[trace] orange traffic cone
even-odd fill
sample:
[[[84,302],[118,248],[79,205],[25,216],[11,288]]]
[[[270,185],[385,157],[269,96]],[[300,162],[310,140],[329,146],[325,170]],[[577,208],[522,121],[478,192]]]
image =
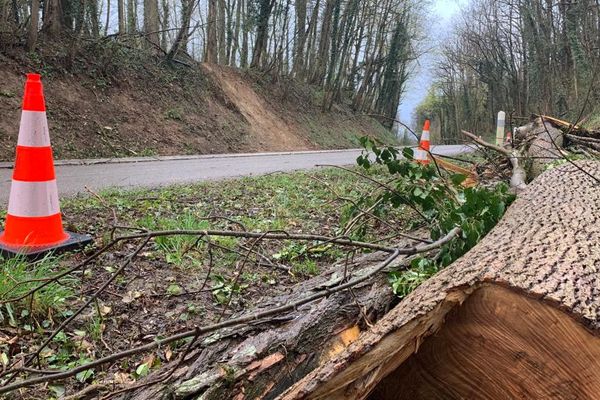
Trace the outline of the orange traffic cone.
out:
[[[419,147],[415,151],[415,160],[419,163],[426,165],[430,162],[428,155],[430,148],[430,120],[425,120],[422,133],[420,140]]]
[[[63,251],[75,248],[91,242],[91,237],[63,231],[52,153],[46,116],[45,102],[42,83],[38,74],[27,74],[15,163],[4,232],[0,232],[0,253],[9,256],[20,254],[30,257],[40,256],[50,251]]]

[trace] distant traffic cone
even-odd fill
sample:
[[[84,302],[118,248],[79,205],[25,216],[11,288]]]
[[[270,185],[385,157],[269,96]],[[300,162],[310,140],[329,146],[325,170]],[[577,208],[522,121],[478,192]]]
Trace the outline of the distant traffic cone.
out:
[[[51,251],[64,251],[85,245],[91,241],[91,237],[63,231],[51,146],[46,116],[45,100],[40,75],[36,74],[27,74],[15,163],[4,232],[0,232],[0,253],[9,256],[21,254],[31,257],[37,257]]]
[[[422,133],[420,140],[419,147],[415,151],[415,155],[414,159],[419,163],[426,165],[430,162],[428,155],[430,150],[430,120],[425,120]]]

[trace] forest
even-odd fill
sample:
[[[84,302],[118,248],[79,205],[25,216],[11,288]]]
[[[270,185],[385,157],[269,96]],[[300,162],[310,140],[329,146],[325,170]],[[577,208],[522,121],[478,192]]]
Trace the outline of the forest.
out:
[[[433,78],[426,98],[416,109],[413,121],[402,121],[418,127],[425,118],[432,118],[446,143],[461,141],[460,129],[487,133],[493,131],[497,112],[503,110],[507,113],[509,127],[519,126],[533,113],[550,115],[575,121],[585,117],[595,128],[593,115],[599,99],[594,90],[597,74],[594,68],[600,57],[600,5],[598,0],[565,1],[533,0],[486,0],[469,2],[455,19],[452,31],[445,37],[432,38],[428,27],[436,23],[425,19],[429,5],[409,0],[142,0],[0,0],[0,49],[15,46],[34,51],[49,42],[56,42],[72,56],[93,42],[110,42],[147,52],[170,63],[208,62],[245,69],[250,68],[279,77],[290,77],[317,89],[322,109],[329,112],[337,101],[349,104],[355,112],[379,116],[381,122],[391,127],[410,79],[419,69],[420,56],[427,52],[434,53]]]
[[[335,102],[346,102],[358,113],[378,115],[386,125],[391,125],[417,53],[419,7],[408,0],[296,0],[142,0],[0,0],[0,47],[23,46],[31,52],[50,42],[57,43],[73,55],[92,42],[113,42],[149,52],[165,61],[182,64],[192,61],[213,63],[241,68],[252,68],[280,77],[290,77],[315,87],[320,94],[322,109],[329,112]]]
[[[586,122],[595,128],[597,124],[593,117],[600,100],[597,90],[597,67],[600,55],[600,3],[596,0],[565,1],[535,0],[484,0],[474,2],[463,12],[451,35],[438,50],[439,56],[434,73],[435,79],[426,99],[417,110],[417,118],[433,117],[438,123],[445,139],[449,141],[459,141],[461,128],[477,132],[492,132],[496,115],[501,109],[506,112],[509,125],[514,127],[524,124],[532,113],[551,115],[572,121]]]

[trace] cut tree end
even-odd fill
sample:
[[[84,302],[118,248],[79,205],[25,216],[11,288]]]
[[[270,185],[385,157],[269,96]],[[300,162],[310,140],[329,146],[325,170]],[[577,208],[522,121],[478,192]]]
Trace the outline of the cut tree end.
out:
[[[440,399],[563,398],[594,398],[600,391],[600,339],[584,328],[568,315],[544,303],[495,285],[485,285],[470,295],[462,306],[453,308],[447,315],[445,323],[437,333],[426,339],[417,352],[404,359],[389,360],[391,364],[400,364],[378,383],[368,395],[367,400]]]

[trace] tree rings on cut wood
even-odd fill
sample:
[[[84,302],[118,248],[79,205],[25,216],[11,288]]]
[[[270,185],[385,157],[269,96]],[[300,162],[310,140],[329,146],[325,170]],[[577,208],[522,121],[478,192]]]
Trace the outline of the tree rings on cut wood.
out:
[[[338,356],[309,374],[280,396],[281,400],[310,399],[361,399],[373,400],[406,399],[593,399],[600,393],[600,273],[600,187],[587,173],[600,177],[600,163],[578,161],[577,166],[566,164],[544,173],[523,191],[498,225],[470,252],[415,290],[374,326]]]

